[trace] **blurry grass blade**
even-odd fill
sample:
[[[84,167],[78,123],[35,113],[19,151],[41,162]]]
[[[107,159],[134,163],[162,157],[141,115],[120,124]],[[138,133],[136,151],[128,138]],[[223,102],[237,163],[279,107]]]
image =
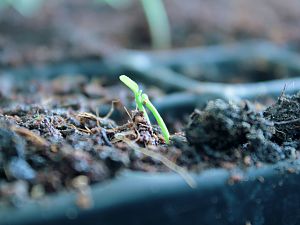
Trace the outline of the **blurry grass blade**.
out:
[[[139,92],[139,89],[138,84],[131,79],[125,75],[121,75],[119,78],[125,85],[133,91],[136,96]]]
[[[141,1],[146,17],[149,27],[153,47],[157,49],[166,48],[170,48],[171,44],[171,35],[169,22],[167,14],[162,0],[141,0]]]

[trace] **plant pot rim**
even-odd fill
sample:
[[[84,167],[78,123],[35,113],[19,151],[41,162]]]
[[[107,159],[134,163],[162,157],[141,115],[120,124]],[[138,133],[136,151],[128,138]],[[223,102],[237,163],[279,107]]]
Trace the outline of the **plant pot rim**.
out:
[[[8,208],[0,211],[0,225],[8,224],[12,225],[25,224],[56,224],[57,220],[62,223],[83,224],[90,224],[90,222],[84,223],[82,219],[91,216],[99,215],[100,218],[107,213],[112,215],[115,209],[126,207],[128,205],[133,205],[150,204],[152,200],[158,200],[162,198],[166,198],[170,199],[191,194],[200,193],[202,198],[210,198],[211,192],[224,190],[231,186],[239,188],[239,184],[250,185],[265,185],[259,178],[271,181],[275,178],[286,179],[291,175],[288,171],[294,171],[296,175],[300,170],[300,159],[293,161],[285,161],[272,165],[265,165],[259,168],[255,167],[250,167],[245,170],[240,169],[228,170],[219,168],[206,170],[198,174],[194,173],[190,173],[197,184],[196,188],[191,188],[178,174],[172,173],[154,173],[125,171],[114,179],[98,184],[92,185],[91,190],[91,198],[93,202],[93,207],[86,209],[81,209],[76,204],[77,193],[73,192],[64,192],[49,196],[37,202],[31,202],[25,205],[21,208]],[[242,175],[242,180],[235,184],[229,185],[228,181],[232,175],[237,173]],[[127,221],[123,221],[124,224],[131,224]]]

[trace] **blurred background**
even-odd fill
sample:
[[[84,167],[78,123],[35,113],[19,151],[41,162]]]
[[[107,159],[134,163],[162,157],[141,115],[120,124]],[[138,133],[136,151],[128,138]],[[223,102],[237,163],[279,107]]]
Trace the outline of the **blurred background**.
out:
[[[0,0],[0,66],[15,65],[43,61],[57,61],[67,58],[98,57],[115,52],[123,48],[136,49],[163,49],[202,46],[224,43],[230,43],[242,40],[257,39],[265,39],[280,44],[287,45],[295,50],[300,50],[300,0],[192,0],[187,1],[177,0],[55,0],[48,1],[41,0]]]

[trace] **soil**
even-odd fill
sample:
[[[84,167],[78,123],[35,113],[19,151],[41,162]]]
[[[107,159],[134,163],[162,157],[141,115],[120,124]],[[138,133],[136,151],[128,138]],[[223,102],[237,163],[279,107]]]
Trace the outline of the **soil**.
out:
[[[30,87],[25,85],[8,85],[10,81],[2,82],[0,108],[0,205],[12,204],[18,206],[27,198],[34,198],[66,189],[75,189],[73,181],[83,176],[88,183],[92,184],[114,177],[116,173],[125,168],[133,170],[147,171],[151,172],[168,170],[159,160],[146,156],[140,152],[135,151],[124,142],[120,141],[116,136],[131,140],[140,147],[145,147],[176,161],[181,164],[190,164],[189,152],[185,153],[174,147],[166,146],[158,128],[154,126],[150,126],[141,112],[133,111],[128,116],[120,101],[126,104],[133,99],[129,97],[128,89],[119,87],[122,84],[107,86],[103,80],[88,79],[79,76],[75,79],[68,76],[62,76],[49,82],[41,81],[35,81],[29,82]],[[124,121],[126,122],[118,126],[115,121],[106,117],[115,115],[119,118],[118,122]],[[117,92],[119,101],[113,104],[113,114],[110,108]],[[97,114],[102,111],[103,115]]]
[[[287,131],[277,126],[284,123],[285,119],[281,112],[287,107],[291,107],[289,102],[284,107],[281,103],[281,99],[286,97],[280,97],[276,104],[272,105],[264,112],[257,112],[254,105],[247,101],[240,104],[230,103],[220,100],[213,101],[209,102],[205,109],[201,111],[196,110],[191,116],[191,119],[186,129],[186,135],[187,139],[191,145],[195,146],[198,153],[206,157],[215,159],[217,166],[224,159],[234,162],[242,158],[248,162],[246,164],[253,165],[260,161],[274,163],[284,159],[296,159],[296,151],[298,143],[298,139],[293,137],[286,140],[284,143],[276,138],[279,134],[284,135],[288,135]],[[266,116],[271,110],[275,116],[279,120],[275,122],[273,117]],[[297,98],[294,95],[291,99]]]
[[[102,182],[112,178],[125,169],[152,172],[161,172],[170,170],[163,162],[162,157],[179,166],[191,171],[199,171],[212,167],[222,167],[226,168],[247,167],[264,163],[274,163],[287,159],[294,159],[298,157],[299,135],[296,128],[299,122],[299,95],[291,96],[282,95],[275,104],[263,111],[257,111],[258,106],[248,102],[231,103],[221,100],[210,101],[204,110],[197,110],[192,114],[186,127],[180,127],[176,134],[171,136],[171,145],[166,145],[158,127],[154,125],[150,125],[145,119],[142,112],[132,110],[128,115],[122,104],[128,105],[132,98],[124,86],[107,84],[102,80],[90,79],[79,76],[70,80],[70,76],[62,76],[47,82],[34,80],[27,86],[6,85],[10,82],[2,82],[0,108],[0,206],[21,206],[30,199],[38,199],[48,194],[66,190],[77,190],[77,184],[83,180],[86,185]],[[111,110],[102,110],[103,115],[98,114],[102,106],[109,109],[114,98],[122,99],[116,104],[113,111],[118,115],[119,120],[110,119]]]

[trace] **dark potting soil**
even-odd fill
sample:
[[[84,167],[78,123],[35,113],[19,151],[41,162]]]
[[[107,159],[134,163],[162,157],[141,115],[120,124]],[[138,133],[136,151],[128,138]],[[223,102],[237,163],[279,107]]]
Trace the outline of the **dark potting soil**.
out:
[[[296,152],[299,142],[297,138],[291,138],[287,139],[288,133],[284,128],[279,128],[278,125],[286,124],[285,116],[282,112],[292,108],[291,102],[295,103],[295,107],[299,106],[298,95],[286,98],[283,94],[276,103],[268,108],[263,112],[258,112],[253,104],[247,101],[239,103],[229,103],[222,100],[217,100],[209,102],[203,111],[196,110],[192,115],[186,130],[186,136],[189,143],[195,147],[199,153],[210,160],[212,157],[217,165],[225,159],[232,162],[237,161],[242,158],[244,159],[243,163],[253,165],[258,162],[264,162],[275,163],[284,159],[294,159],[297,157]],[[291,116],[295,115],[294,108],[287,113]],[[276,137],[285,135],[284,142]],[[286,105],[282,104],[282,101],[286,101]],[[277,118],[277,123],[273,120]],[[273,111],[273,115],[269,114]],[[295,126],[295,133],[297,133]]]
[[[157,155],[167,158],[171,162],[185,168],[190,171],[199,171],[211,167],[223,167],[228,168],[245,167],[262,163],[275,163],[281,160],[297,158],[299,145],[297,129],[299,114],[299,95],[291,96],[282,95],[275,104],[263,112],[257,111],[256,106],[249,102],[229,103],[222,100],[217,100],[209,102],[204,110],[196,110],[191,116],[188,124],[181,132],[171,136],[171,145],[166,145],[158,127],[154,125],[149,125],[141,112],[132,111],[127,114],[120,102],[126,105],[132,100],[128,91],[119,85],[108,85],[100,80],[89,80],[83,77],[63,76],[51,81],[33,81],[27,85],[12,85],[9,81],[1,82],[0,109],[0,207],[11,205],[20,206],[29,200],[41,198],[47,194],[68,190],[77,190],[114,177],[121,171],[125,169],[150,172],[162,172],[170,170]],[[110,119],[104,115],[98,116],[98,112],[102,112],[101,108],[110,106],[113,99],[121,99],[115,106],[114,112],[119,111],[119,120]],[[83,207],[87,203],[83,200]]]

